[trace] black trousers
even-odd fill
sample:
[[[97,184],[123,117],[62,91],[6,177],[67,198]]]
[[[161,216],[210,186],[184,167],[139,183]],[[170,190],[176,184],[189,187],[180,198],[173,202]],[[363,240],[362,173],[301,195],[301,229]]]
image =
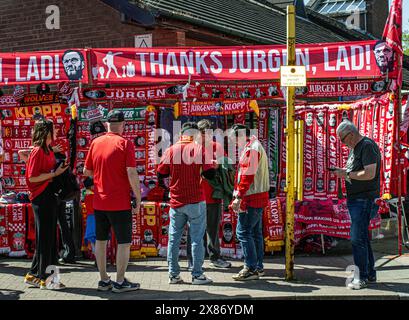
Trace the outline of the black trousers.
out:
[[[59,201],[57,212],[57,221],[60,228],[60,233],[62,245],[62,251],[60,257],[68,261],[72,261],[75,260],[75,249],[74,245],[72,232],[69,226],[67,221],[66,210],[66,201]]]
[[[221,258],[220,248],[219,233],[219,228],[221,217],[222,203],[206,203],[207,218],[206,233],[204,237],[204,241],[205,245],[207,244],[205,252],[209,254],[209,260],[212,262],[217,260]],[[192,261],[191,246],[191,239],[188,231],[187,242],[187,257],[188,261]]]
[[[54,265],[56,258],[56,244],[57,222],[57,204],[58,206],[57,198],[52,191],[52,187],[49,185],[43,193],[42,193],[32,201],[32,205],[34,213],[36,233],[36,248],[31,267],[30,274],[40,278],[40,279],[45,280],[47,276],[46,270],[49,265]]]

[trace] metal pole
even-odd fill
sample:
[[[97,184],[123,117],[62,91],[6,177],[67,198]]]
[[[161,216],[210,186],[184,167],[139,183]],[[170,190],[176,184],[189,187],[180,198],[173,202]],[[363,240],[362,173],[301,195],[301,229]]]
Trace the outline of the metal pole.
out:
[[[398,241],[399,242],[398,247],[398,252],[399,256],[402,255],[402,200],[401,202],[402,193],[401,182],[402,184],[401,173],[402,175],[401,154],[400,135],[401,109],[402,99],[400,86],[398,87],[397,96],[394,97],[397,99],[398,108],[397,113],[397,122],[396,120],[397,127],[395,130],[397,139],[396,142],[397,147],[398,169],[398,175],[397,179],[398,187]]]
[[[295,136],[294,131],[295,87],[287,87],[286,102],[287,109],[286,118],[287,123],[285,132],[286,132],[286,204],[286,268],[285,277],[286,281],[291,281],[294,277],[293,273],[294,269],[294,211],[295,189],[295,155],[294,142]],[[295,7],[290,4],[287,8],[287,65],[291,66],[295,66]]]

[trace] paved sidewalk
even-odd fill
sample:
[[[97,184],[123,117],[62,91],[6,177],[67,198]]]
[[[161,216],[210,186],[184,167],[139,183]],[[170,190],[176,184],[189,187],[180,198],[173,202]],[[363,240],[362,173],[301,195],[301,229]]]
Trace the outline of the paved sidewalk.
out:
[[[359,291],[348,290],[345,286],[346,279],[348,275],[345,270],[352,262],[352,256],[347,243],[331,251],[326,255],[303,256],[297,255],[295,273],[297,280],[292,282],[284,282],[284,256],[274,256],[266,257],[265,266],[266,276],[257,281],[239,282],[233,281],[231,276],[240,270],[242,261],[233,261],[233,268],[229,270],[217,270],[208,268],[208,262],[205,263],[206,274],[214,279],[214,284],[203,286],[190,284],[190,274],[183,268],[187,265],[185,260],[181,261],[182,271],[181,275],[186,283],[179,285],[169,285],[168,281],[166,260],[162,258],[153,258],[132,261],[128,269],[127,277],[132,281],[141,282],[141,290],[136,292],[121,294],[109,293],[100,293],[95,289],[98,279],[98,272],[91,261],[82,261],[76,265],[60,266],[62,282],[69,287],[64,291],[57,292],[27,287],[23,282],[23,278],[30,265],[30,261],[21,259],[0,258],[0,299],[46,299],[79,300],[95,299],[99,300],[134,299],[248,299],[252,298],[265,299],[409,299],[409,256],[398,257],[389,254],[396,248],[396,240],[384,240],[377,241],[374,245],[377,260],[376,265],[378,269],[378,283]],[[114,268],[109,267],[109,271],[115,280]]]

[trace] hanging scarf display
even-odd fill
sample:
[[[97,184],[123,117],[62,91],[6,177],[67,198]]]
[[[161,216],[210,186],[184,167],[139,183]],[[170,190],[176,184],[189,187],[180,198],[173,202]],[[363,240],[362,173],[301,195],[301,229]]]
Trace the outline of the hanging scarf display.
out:
[[[326,157],[326,133],[327,129],[326,124],[326,113],[324,109],[318,109],[316,112],[316,116],[314,120],[314,131],[316,139],[315,140],[316,144],[315,148],[316,154],[316,169],[315,174],[316,180],[316,184],[314,184],[314,197],[317,199],[321,199],[326,198],[326,193],[325,189],[326,183]]]
[[[338,142],[338,138],[336,132],[338,126],[337,111],[335,108],[329,108],[327,113],[328,133],[326,158],[327,160],[327,168],[340,167],[339,159],[337,150]],[[338,179],[336,175],[331,171],[327,171],[328,178],[327,185],[327,194],[328,198],[332,199],[336,199],[338,196],[337,188],[338,186]]]
[[[8,254],[10,251],[9,240],[8,235],[8,231],[7,214],[6,209],[4,206],[0,207],[0,254]]]
[[[388,194],[392,193],[392,181],[394,153],[394,142],[395,138],[394,129],[395,129],[394,102],[390,100],[387,104],[382,107],[385,109],[384,116],[385,129],[384,152],[384,162],[383,173],[384,177],[383,186],[383,194]]]
[[[8,234],[9,238],[10,250],[9,257],[20,257],[26,255],[25,247],[26,225],[26,218],[25,220],[26,212],[26,204],[12,204],[6,206],[6,212],[8,224]]]
[[[132,258],[136,258],[141,257],[141,214],[139,213],[134,213],[132,210],[132,237],[130,251],[130,257]]]
[[[285,191],[284,190],[286,186],[286,134],[285,136],[284,131],[286,124],[286,115],[285,111],[282,111],[280,117],[281,115],[280,123],[282,124],[280,130],[281,131],[280,138],[281,141],[280,146],[280,160],[279,158],[280,164],[280,171],[278,179],[279,179],[278,192],[278,196],[281,197],[285,197],[286,195]]]
[[[158,252],[159,256],[166,257],[167,255],[167,250],[169,237],[169,233],[170,215],[169,217],[170,205],[167,203],[157,203],[158,207],[159,213],[158,212],[160,224],[159,227],[159,241]]]
[[[304,161],[303,167],[304,177],[304,189],[303,193],[305,199],[312,199],[314,195],[314,190],[313,188],[316,184],[316,176],[315,172],[316,168],[315,161],[316,157],[315,148],[315,144],[316,138],[314,130],[314,114],[313,110],[306,110],[304,113],[304,123],[305,127],[304,132],[304,153],[303,157]]]
[[[223,211],[219,229],[219,239],[221,240],[220,245],[220,251],[222,256],[230,257],[234,257],[236,249],[235,234],[235,228],[234,217],[236,214],[231,210],[227,211]]]
[[[267,154],[268,150],[268,132],[268,122],[269,114],[268,110],[264,109],[259,111],[260,112],[258,120],[258,139],[266,152]]]
[[[285,230],[283,213],[281,210],[281,205],[280,201],[277,197],[276,199],[270,199],[269,204],[264,211],[263,218],[263,230],[265,242],[266,251],[272,251],[272,248],[283,245],[284,243]]]
[[[140,232],[141,244],[141,254],[148,256],[157,256],[157,245],[159,241],[158,226],[159,228],[159,220],[157,208],[155,202],[143,202],[141,205],[141,228]]]
[[[148,107],[145,116],[145,123],[146,127],[145,134],[146,147],[145,152],[145,181],[149,187],[149,185],[156,185],[157,181],[156,162],[157,164],[156,157],[156,134],[155,132],[157,128],[157,110],[153,107]]]
[[[279,108],[270,109],[269,124],[269,147],[268,154],[269,160],[270,182],[270,186],[274,191],[277,195],[277,183],[279,172],[279,159],[280,137],[280,123],[279,121],[280,117],[280,113]]]

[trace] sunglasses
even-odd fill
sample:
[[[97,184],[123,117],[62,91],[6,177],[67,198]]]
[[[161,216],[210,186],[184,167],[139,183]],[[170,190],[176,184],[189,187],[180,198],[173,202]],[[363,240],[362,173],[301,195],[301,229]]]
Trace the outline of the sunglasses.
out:
[[[352,133],[350,132],[348,133],[341,138],[340,136],[340,141],[343,143],[345,143],[345,139],[348,138],[346,137]]]

